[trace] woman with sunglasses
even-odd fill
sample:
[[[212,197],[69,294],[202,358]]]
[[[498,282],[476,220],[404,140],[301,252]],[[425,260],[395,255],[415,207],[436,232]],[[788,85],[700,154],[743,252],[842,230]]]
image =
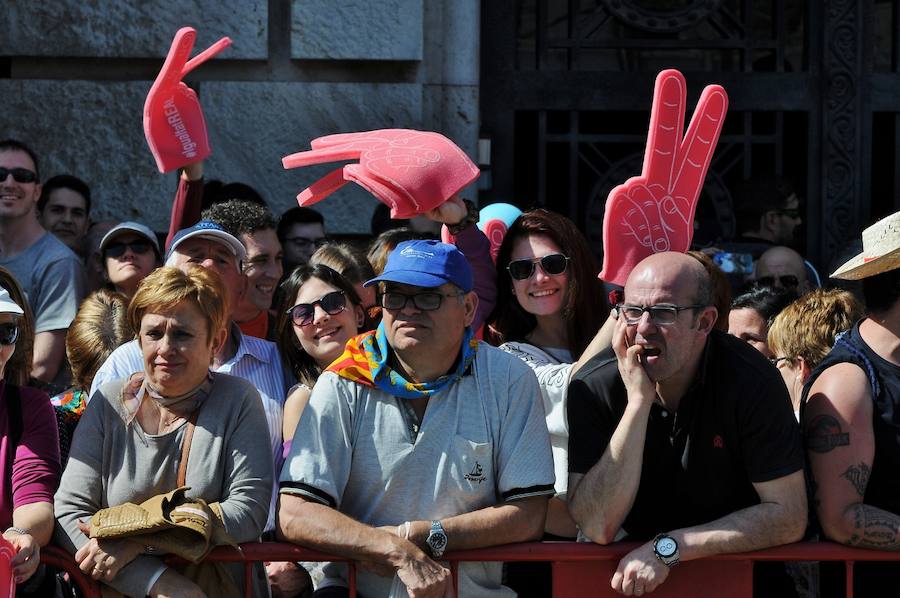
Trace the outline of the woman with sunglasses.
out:
[[[555,464],[557,500],[550,500],[546,525],[547,533],[564,537],[574,537],[577,531],[564,503],[568,477],[567,463],[568,433],[566,406],[568,383],[572,375],[589,359],[611,344],[612,325],[604,326],[610,312],[601,281],[597,277],[597,266],[587,241],[572,221],[563,216],[544,209],[536,209],[524,213],[515,220],[504,238],[497,257],[498,289],[497,306],[491,318],[494,340],[500,343],[500,348],[518,356],[534,370],[540,384]]]
[[[364,314],[360,299],[352,284],[340,274],[328,266],[318,264],[298,266],[280,286],[282,303],[279,309],[279,348],[288,361],[299,383],[289,391],[284,407],[283,437],[285,442],[285,455],[289,451],[292,438],[301,414],[308,401],[312,388],[321,372],[342,354],[347,340],[357,335],[364,322]]]
[[[140,282],[161,264],[159,245],[155,235],[147,226],[136,222],[126,221],[112,228],[101,240],[100,248],[105,276],[110,290],[117,291],[129,299],[133,296]]]
[[[17,585],[23,584],[37,573],[40,562],[40,547],[50,542],[54,526],[53,497],[60,475],[59,451],[56,419],[48,397],[44,392],[15,384],[8,379],[6,367],[16,350],[25,310],[13,300],[5,289],[0,288],[0,461],[5,469],[0,485],[0,524],[4,530],[3,538],[15,547],[16,553],[11,562],[12,573]],[[54,579],[51,575],[40,575],[20,590],[19,595],[52,595]]]

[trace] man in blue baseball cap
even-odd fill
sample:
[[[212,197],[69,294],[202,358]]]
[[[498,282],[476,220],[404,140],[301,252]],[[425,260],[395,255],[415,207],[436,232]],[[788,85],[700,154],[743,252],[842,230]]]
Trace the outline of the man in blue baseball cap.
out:
[[[379,328],[350,340],[344,353],[319,377],[299,425],[281,477],[278,534],[283,539],[371,564],[356,570],[360,595],[389,596],[395,574],[413,595],[443,596],[453,588],[448,569],[439,563],[445,551],[540,539],[542,534],[548,499],[553,493],[554,470],[540,394],[534,373],[519,359],[474,339],[471,326],[479,300],[473,291],[473,275],[465,256],[454,246],[434,241],[401,242],[390,255],[382,275],[365,283],[378,286],[383,318]],[[459,566],[459,596],[504,596],[500,563],[464,563]],[[327,564],[323,585],[335,596],[344,595],[348,575],[343,564]]]

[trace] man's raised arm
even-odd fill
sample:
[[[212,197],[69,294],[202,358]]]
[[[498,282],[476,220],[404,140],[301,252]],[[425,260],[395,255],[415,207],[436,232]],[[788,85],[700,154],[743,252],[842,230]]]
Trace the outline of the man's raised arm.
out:
[[[625,318],[617,320],[612,343],[618,360],[618,368],[627,391],[627,402],[624,413],[618,423],[599,461],[581,477],[576,474],[569,478],[569,512],[584,534],[596,543],[607,544],[614,541],[635,500],[640,482],[644,447],[650,410],[656,397],[655,387],[638,359],[642,349],[638,344],[627,347]],[[591,412],[594,407],[585,401],[587,389],[582,389],[577,381],[570,385],[569,393],[570,449],[584,440],[579,437],[579,426],[573,425],[573,421],[586,421],[597,416]]]

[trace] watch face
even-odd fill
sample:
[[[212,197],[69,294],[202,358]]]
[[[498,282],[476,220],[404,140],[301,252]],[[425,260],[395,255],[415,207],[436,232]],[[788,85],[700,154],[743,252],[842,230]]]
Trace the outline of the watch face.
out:
[[[663,557],[669,557],[675,554],[677,550],[677,544],[674,539],[667,537],[662,537],[657,542],[655,548],[658,553]]]
[[[443,533],[438,532],[436,533],[432,533],[427,539],[429,546],[431,546],[434,551],[442,551],[445,547],[447,543],[447,536]]]

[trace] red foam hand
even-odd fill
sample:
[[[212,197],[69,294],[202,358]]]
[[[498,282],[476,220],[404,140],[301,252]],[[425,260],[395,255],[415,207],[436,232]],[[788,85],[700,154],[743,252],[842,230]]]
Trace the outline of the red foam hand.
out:
[[[333,171],[301,192],[297,197],[300,206],[317,203],[352,180],[363,187],[391,208],[391,218],[409,218],[434,209],[476,179],[480,173],[477,167],[459,147],[446,137],[437,133],[403,129],[384,129],[371,131],[331,135],[314,139],[311,143],[311,150],[290,155],[282,159],[285,169],[344,160],[360,160]]]
[[[684,252],[689,249],[693,233],[693,220],[700,192],[727,112],[728,96],[720,85],[710,85],[703,90],[687,131],[683,138],[686,97],[686,84],[683,76],[678,70],[664,70],[656,78],[648,138],[641,175],[631,178],[611,190],[606,202],[603,229],[604,257],[600,279],[623,286],[634,265],[653,253],[668,251]]]
[[[11,562],[17,552],[16,547],[3,537],[0,537],[0,598],[14,598],[16,591],[16,586]]]
[[[196,36],[196,31],[188,26],[178,30],[174,38],[169,52],[161,70],[149,92],[144,105],[143,122],[145,136],[160,172],[168,172],[180,167],[205,159],[210,153],[206,125],[196,93],[181,81],[188,73],[232,44],[230,38],[224,37],[192,59],[188,61]]]

